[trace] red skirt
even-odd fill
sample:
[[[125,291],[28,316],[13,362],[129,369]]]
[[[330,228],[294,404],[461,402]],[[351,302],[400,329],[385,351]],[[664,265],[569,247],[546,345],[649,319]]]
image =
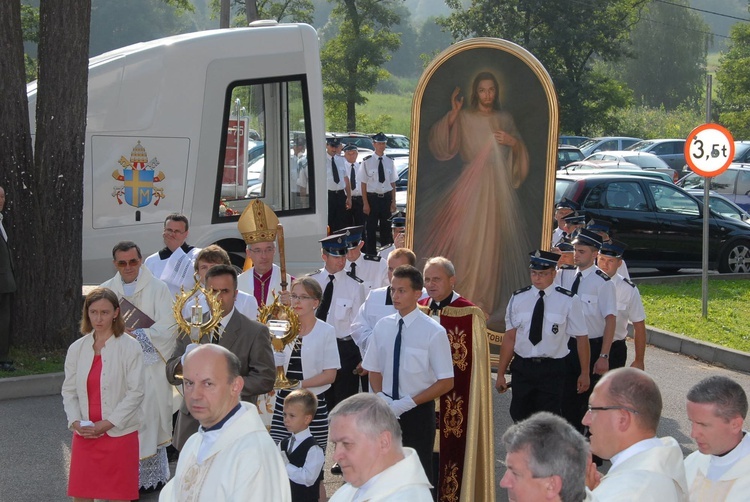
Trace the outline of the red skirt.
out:
[[[139,498],[138,484],[139,480],[139,447],[137,431],[115,438],[106,434],[96,439],[87,439],[74,432],[72,442],[69,481],[67,496],[71,497],[112,500],[131,500]],[[100,378],[102,369],[101,356],[95,355],[87,382],[89,402],[89,419],[94,422],[102,420],[101,408]]]

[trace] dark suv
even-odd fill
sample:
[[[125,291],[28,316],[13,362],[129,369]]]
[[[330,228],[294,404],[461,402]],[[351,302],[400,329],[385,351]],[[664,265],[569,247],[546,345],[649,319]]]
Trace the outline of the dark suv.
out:
[[[591,176],[571,183],[562,196],[580,203],[588,218],[599,218],[611,222],[613,238],[624,242],[628,247],[624,256],[630,268],[642,267],[655,268],[664,271],[675,271],[681,268],[700,268],[702,264],[702,243],[703,205],[680,187],[659,180],[633,176]],[[724,272],[750,272],[750,225],[712,212],[709,225],[709,267]]]

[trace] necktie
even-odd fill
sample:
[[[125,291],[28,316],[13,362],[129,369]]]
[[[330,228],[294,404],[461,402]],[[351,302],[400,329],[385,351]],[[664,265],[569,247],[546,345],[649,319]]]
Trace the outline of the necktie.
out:
[[[329,277],[329,281],[326,286],[323,295],[322,301],[318,308],[316,312],[316,317],[325,322],[329,311],[332,299],[333,289],[333,283],[335,276],[331,274],[327,277]]]
[[[400,399],[398,390],[399,384],[399,370],[401,346],[401,340],[402,328],[404,323],[403,319],[399,319],[398,331],[394,345],[393,368],[392,399],[396,400]]]
[[[389,285],[386,289],[386,294],[385,305],[393,305],[391,294],[391,288]]]
[[[572,285],[571,291],[575,294],[577,294],[577,293],[582,275],[582,273],[578,272],[574,281]]]
[[[287,453],[291,453],[293,450],[295,442],[295,437],[293,434],[290,438],[289,444],[288,446]]]
[[[332,174],[334,183],[338,185],[340,181],[339,173],[337,167],[335,163],[335,158],[333,157],[331,158],[331,162]]]
[[[350,271],[350,275],[354,278],[356,278],[356,263],[351,263]]]
[[[385,180],[385,175],[384,168],[382,160],[382,157],[379,157],[378,172],[379,182],[384,184]]]
[[[354,164],[351,164],[351,170],[350,181],[351,189],[354,190],[356,189],[356,175],[355,168]]]
[[[539,291],[539,297],[535,305],[532,316],[529,334],[529,340],[533,345],[537,345],[542,339],[542,332],[544,313],[544,303],[543,299],[544,295],[544,291]]]

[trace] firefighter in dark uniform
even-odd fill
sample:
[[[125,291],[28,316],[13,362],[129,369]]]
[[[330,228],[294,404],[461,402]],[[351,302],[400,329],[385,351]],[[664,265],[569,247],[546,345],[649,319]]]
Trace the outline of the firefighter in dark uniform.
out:
[[[328,196],[328,222],[329,232],[333,234],[339,230],[348,226],[347,222],[348,216],[347,210],[352,206],[350,181],[344,165],[344,159],[337,153],[338,149],[341,145],[340,140],[336,138],[328,138],[326,142],[326,153],[324,165],[326,173],[326,181]]]

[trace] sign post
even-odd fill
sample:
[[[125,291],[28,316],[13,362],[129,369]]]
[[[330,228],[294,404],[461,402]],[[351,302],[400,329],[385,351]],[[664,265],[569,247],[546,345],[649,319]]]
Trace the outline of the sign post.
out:
[[[711,178],[725,172],[734,158],[735,148],[733,137],[727,129],[717,124],[707,123],[694,129],[688,136],[686,140],[684,153],[686,162],[692,171],[704,177],[704,196],[702,258],[702,316],[707,319],[708,277],[708,250],[710,207],[710,185]]]

